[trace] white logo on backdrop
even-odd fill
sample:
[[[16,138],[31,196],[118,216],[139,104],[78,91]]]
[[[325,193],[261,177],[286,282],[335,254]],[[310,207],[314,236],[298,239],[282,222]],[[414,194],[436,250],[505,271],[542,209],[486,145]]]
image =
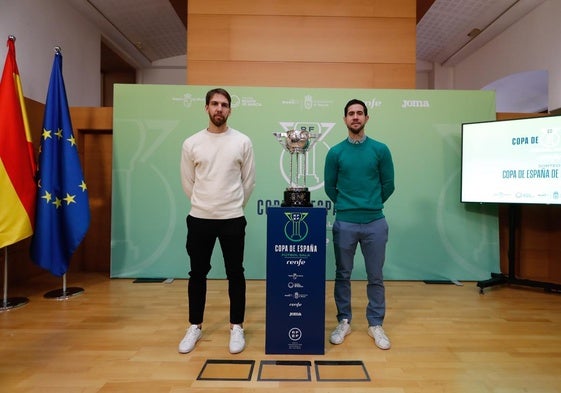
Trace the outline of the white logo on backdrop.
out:
[[[382,106],[382,102],[379,100],[375,98],[370,99],[372,100],[364,100],[365,105],[369,108],[372,109],[377,108]]]
[[[249,96],[240,96],[233,94],[231,97],[231,108],[246,107],[261,107],[263,104],[253,97]],[[172,101],[180,102],[187,108],[192,107],[194,103],[205,103],[205,98],[201,97],[195,97],[190,93],[186,93],[181,97],[173,97]]]
[[[309,95],[305,95],[303,99],[297,98],[289,98],[281,100],[281,104],[286,105],[298,105],[302,106],[302,108],[306,110],[310,110],[314,108],[325,108],[330,106],[334,102],[331,100],[324,100],[314,99],[313,96],[308,94]]]
[[[323,187],[323,164],[325,155],[330,147],[324,140],[334,127],[336,123],[328,122],[279,122],[284,131],[295,130],[307,131],[318,135],[312,146],[307,152],[306,167],[303,171],[298,172],[306,178],[305,182],[310,191],[316,190]],[[280,170],[285,180],[290,184],[289,170],[285,165],[290,160],[285,160],[285,154],[291,154],[282,148],[280,155]]]
[[[181,102],[182,103],[184,107],[189,108],[193,105],[194,102],[203,102],[204,104],[204,98],[200,97],[193,97],[191,93],[186,93],[181,97],[173,97],[172,100],[173,101]]]
[[[425,100],[403,99],[401,107],[404,108],[430,108],[430,102],[427,100]]]
[[[264,106],[258,100],[253,97],[249,96],[245,96],[231,95],[231,106],[232,108],[243,107],[259,107]]]

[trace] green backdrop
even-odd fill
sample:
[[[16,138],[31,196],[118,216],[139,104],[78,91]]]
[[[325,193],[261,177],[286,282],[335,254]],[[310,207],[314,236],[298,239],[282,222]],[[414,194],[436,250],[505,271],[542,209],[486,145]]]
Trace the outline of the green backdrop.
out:
[[[323,191],[323,163],[328,149],[346,137],[347,133],[343,120],[343,107],[350,98],[360,98],[368,104],[370,119],[365,131],[367,135],[386,143],[392,151],[396,175],[396,191],[384,207],[390,230],[384,278],[391,280],[482,280],[499,270],[498,223],[496,205],[464,204],[460,203],[461,123],[495,120],[495,97],[492,91],[454,91],[236,87],[225,87],[232,94],[232,110],[228,125],[247,134],[253,140],[256,162],[256,188],[246,208],[247,226],[245,262],[247,279],[264,279],[266,266],[266,206],[279,205],[287,184],[289,156],[272,134],[295,128],[304,128],[320,135],[308,155],[307,183],[316,206],[327,207],[327,250],[326,273],[328,279],[334,279],[334,261],[330,227],[334,219],[333,207]],[[204,96],[211,86],[160,85],[116,85],[114,108],[111,277],[147,278],[151,277],[186,278],[188,274],[188,259],[185,249],[186,229],[185,218],[189,210],[189,202],[182,190],[179,175],[180,152],[183,139],[208,126],[208,116],[204,110]],[[216,247],[210,278],[225,278],[220,250]],[[353,279],[365,279],[365,272],[361,253],[358,249]]]

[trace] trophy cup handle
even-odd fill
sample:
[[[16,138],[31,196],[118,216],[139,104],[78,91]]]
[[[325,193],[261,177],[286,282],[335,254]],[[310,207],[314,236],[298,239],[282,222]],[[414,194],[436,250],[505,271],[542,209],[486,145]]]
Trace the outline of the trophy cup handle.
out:
[[[286,142],[285,138],[287,137],[287,133],[275,132],[273,132],[273,136],[274,135],[281,146],[286,149]]]

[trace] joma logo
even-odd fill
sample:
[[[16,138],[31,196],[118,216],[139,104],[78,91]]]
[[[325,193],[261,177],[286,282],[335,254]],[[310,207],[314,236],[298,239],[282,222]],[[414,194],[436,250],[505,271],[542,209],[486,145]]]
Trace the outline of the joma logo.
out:
[[[430,104],[428,100],[403,100],[402,107],[403,108],[426,108],[430,107]]]

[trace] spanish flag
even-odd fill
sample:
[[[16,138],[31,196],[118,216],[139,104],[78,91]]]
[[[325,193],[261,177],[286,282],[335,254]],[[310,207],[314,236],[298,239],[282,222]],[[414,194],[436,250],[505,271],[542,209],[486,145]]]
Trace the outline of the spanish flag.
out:
[[[0,248],[13,244],[32,235],[34,227],[36,196],[37,187],[35,182],[36,162],[26,113],[18,68],[16,63],[15,46],[15,38],[11,36],[7,41],[8,51],[0,85]]]

